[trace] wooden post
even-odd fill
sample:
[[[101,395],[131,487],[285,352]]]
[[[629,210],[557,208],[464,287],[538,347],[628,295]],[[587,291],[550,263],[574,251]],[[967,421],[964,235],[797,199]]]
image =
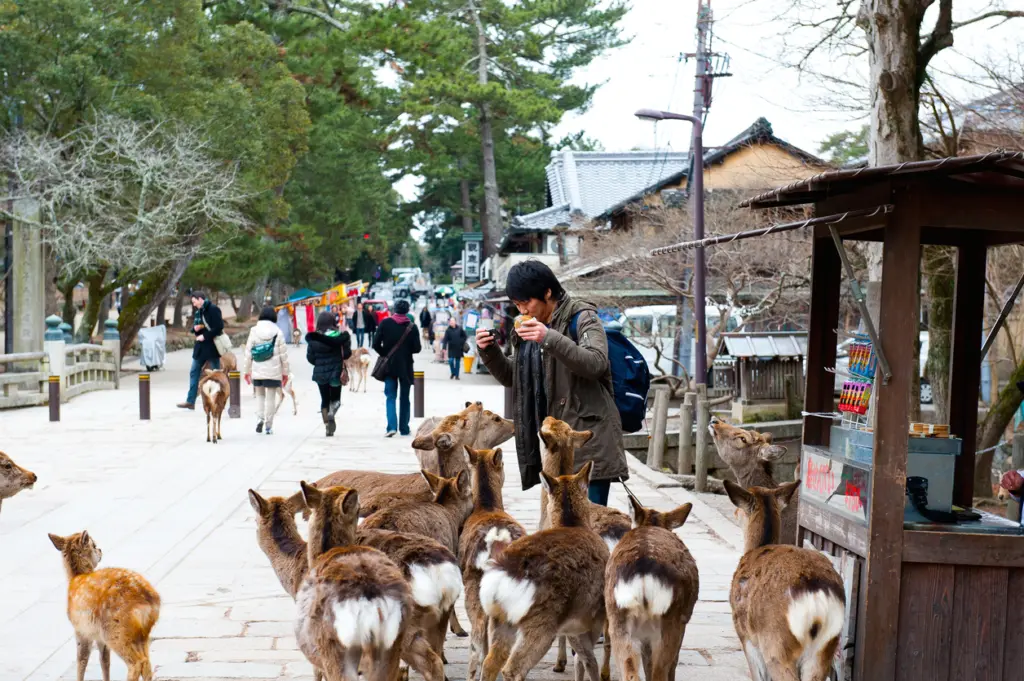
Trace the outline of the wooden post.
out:
[[[1024,469],[1024,432],[1018,431],[1014,431],[1011,460],[1011,465],[1010,470],[1019,470]],[[1008,504],[1007,515],[1008,519],[1020,522],[1021,518],[1021,508],[1019,503],[1011,498]]]
[[[241,394],[240,383],[240,372],[236,371],[232,371],[228,373],[230,390],[229,401],[229,418],[241,418],[240,401]]]
[[[654,409],[654,426],[647,464],[651,469],[660,471],[663,466],[666,443],[667,419],[669,396],[669,388],[660,387],[655,390]]]
[[[416,418],[423,418],[425,413],[424,398],[424,389],[425,385],[424,372],[418,371],[414,373],[414,411],[413,416]]]
[[[60,422],[60,399],[61,377],[57,375],[51,375],[48,380],[49,390],[49,396],[48,400],[49,406],[49,418],[50,422]]]
[[[784,376],[784,393],[786,408],[786,419],[798,419],[801,411],[794,380],[794,376]]]
[[[150,420],[150,374],[140,374],[139,379],[139,398],[140,420]]]
[[[693,429],[695,393],[686,392],[680,412],[680,428],[677,473],[682,474],[691,474],[694,464],[693,441]]]
[[[814,413],[828,413],[834,411],[834,377],[824,369],[834,367],[836,358],[836,335],[835,330],[838,325],[841,262],[827,226],[815,227],[812,254],[812,286],[807,357],[806,389],[804,395],[805,410]],[[804,445],[828,445],[831,421],[815,417],[805,417],[802,438]],[[827,215],[829,208],[818,205],[814,208],[817,215]]]
[[[697,384],[697,407],[695,441],[696,439],[695,491],[704,492],[707,488],[708,466],[709,460],[707,443],[710,414],[710,409],[707,399],[705,384]]]
[[[504,418],[510,420],[514,418],[514,389],[510,386],[506,386],[504,389]]]

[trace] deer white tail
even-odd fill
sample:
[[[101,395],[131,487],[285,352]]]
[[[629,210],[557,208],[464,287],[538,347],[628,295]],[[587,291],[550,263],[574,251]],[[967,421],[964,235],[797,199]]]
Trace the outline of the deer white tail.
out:
[[[413,600],[422,607],[437,608],[441,611],[446,611],[454,604],[462,592],[463,586],[460,571],[458,565],[448,562],[429,565],[418,564],[410,566],[410,584]]]
[[[516,579],[497,569],[492,569],[485,572],[480,585],[480,599],[484,610],[489,616],[507,620],[510,624],[515,625],[528,613],[533,604],[538,586],[529,581]]]
[[[361,647],[373,645],[387,649],[391,648],[397,639],[402,621],[402,602],[389,596],[370,599],[362,598],[344,600],[333,605],[335,630],[342,645],[346,647]]]
[[[673,601],[673,588],[652,574],[639,574],[628,580],[619,580],[614,589],[614,595],[617,607],[626,610],[640,611],[653,616],[660,616],[665,614],[671,606]]]
[[[206,382],[203,386],[203,393],[208,397],[212,398],[216,395],[221,392],[221,388],[220,384],[216,381],[210,381]]]
[[[509,544],[513,541],[512,534],[508,528],[495,526],[490,528],[484,538],[485,549],[479,552],[475,561],[475,565],[479,570],[484,570],[488,567],[488,562],[496,558],[504,549]]]
[[[805,591],[790,600],[787,612],[787,621],[790,631],[803,647],[803,658],[806,659],[813,656],[828,642],[841,633],[845,614],[845,603],[834,594],[824,590]]]

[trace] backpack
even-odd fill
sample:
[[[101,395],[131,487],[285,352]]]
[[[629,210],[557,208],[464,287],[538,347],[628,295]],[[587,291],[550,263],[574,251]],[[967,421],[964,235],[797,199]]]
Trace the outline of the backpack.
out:
[[[623,431],[629,433],[641,431],[646,414],[646,403],[651,381],[649,367],[639,351],[619,330],[605,327],[611,371],[615,404],[620,415]],[[572,317],[569,330],[571,338],[578,343],[577,332],[577,320],[580,312]]]
[[[261,343],[253,345],[251,353],[254,362],[264,362],[269,360],[274,356],[277,334],[271,340]]]

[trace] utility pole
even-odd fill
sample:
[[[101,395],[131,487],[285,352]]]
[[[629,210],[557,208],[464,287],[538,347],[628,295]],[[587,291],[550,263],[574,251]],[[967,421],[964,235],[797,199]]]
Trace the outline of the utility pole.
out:
[[[12,354],[14,350],[14,285],[13,264],[14,194],[16,190],[15,175],[11,173],[8,178],[8,188],[7,217],[5,221],[4,240],[4,263],[3,276],[5,296],[4,303],[4,354]],[[8,103],[9,119],[11,123],[12,131],[17,131],[20,126],[21,118],[17,104],[11,99]]]

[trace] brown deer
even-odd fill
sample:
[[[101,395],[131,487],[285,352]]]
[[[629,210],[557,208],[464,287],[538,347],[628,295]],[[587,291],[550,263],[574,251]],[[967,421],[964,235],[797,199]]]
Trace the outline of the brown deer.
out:
[[[11,498],[24,489],[31,489],[38,479],[35,473],[19,466],[5,453],[0,452],[0,507],[4,499]]]
[[[845,593],[842,580],[826,557],[814,550],[779,544],[780,506],[788,503],[800,483],[796,481],[773,488],[752,487],[746,489],[726,479],[724,483],[729,498],[745,517],[745,552],[734,573],[730,594],[734,625],[746,657],[752,678],[758,681],[782,680],[803,681],[824,681],[828,677],[845,619]]]
[[[328,681],[356,681],[364,652],[369,662],[368,681],[394,681],[397,676],[403,640],[407,632],[412,600],[409,587],[400,570],[386,555],[373,548],[354,545],[358,518],[358,496],[356,491],[343,487],[334,487],[320,490],[303,481],[301,487],[304,502],[312,511],[307,549],[308,571],[296,595],[297,615],[295,630],[298,646],[314,668],[320,670]],[[421,648],[430,652],[425,638],[419,637]]]
[[[207,369],[198,385],[198,390],[201,395],[207,422],[207,441],[215,443],[222,438],[220,429],[222,414],[230,396],[230,385],[226,372]]]
[[[504,418],[489,410],[485,409],[481,413],[479,425],[474,440],[462,443],[475,449],[492,449],[506,443],[514,434],[514,422]],[[440,475],[441,467],[437,452],[434,448],[432,442],[433,438],[432,433],[442,422],[444,418],[435,416],[425,420],[417,430],[415,442],[424,445],[431,445],[428,449],[413,449],[420,462],[420,467]],[[467,408],[472,403],[467,403]],[[420,438],[431,438],[426,440]]]
[[[622,681],[640,681],[639,671],[633,642],[640,643],[645,681],[672,681],[686,627],[691,618],[698,597],[699,578],[697,565],[682,541],[673,531],[683,525],[693,506],[688,503],[666,513],[646,508],[630,496],[633,527],[618,543],[609,560],[605,573],[605,599],[610,637],[615,657],[620,665]]]
[[[104,681],[110,680],[110,650],[114,651],[128,666],[127,681],[151,681],[153,673],[149,655],[149,642],[151,630],[158,621],[161,601],[158,593],[144,577],[130,570],[115,568],[96,569],[103,555],[87,531],[65,537],[49,534],[50,541],[61,552],[66,573],[69,581],[67,615],[75,631],[77,643],[77,681],[83,681],[93,644],[99,649],[101,671]]]
[[[587,443],[592,436],[592,431],[575,432],[567,423],[549,416],[543,421],[539,436],[541,452],[542,470],[552,477],[573,474],[574,468],[575,450]],[[631,521],[627,515],[615,509],[591,503],[590,513],[591,526],[605,542],[610,552],[614,550],[618,541],[631,529]],[[566,669],[567,659],[566,637],[558,637],[558,649],[554,671],[562,672]],[[550,525],[547,513],[549,501],[547,493],[542,488],[540,529],[547,529]],[[609,668],[611,652],[609,638],[605,637],[604,659],[603,668]]]
[[[720,457],[728,465],[742,487],[761,487],[771,490],[780,486],[774,477],[773,463],[787,453],[786,447],[773,444],[771,434],[745,430],[731,425],[713,416],[708,427]],[[797,514],[799,499],[798,490],[782,512],[782,526],[780,532],[780,543],[796,545]]]
[[[497,558],[486,566],[480,586],[480,597],[484,610],[491,619],[490,647],[483,666],[482,681],[495,681],[499,670],[506,681],[522,681],[548,650],[558,634],[565,634],[576,652],[576,678],[582,680],[585,670],[593,681],[600,681],[601,675],[592,648],[605,625],[603,578],[609,554],[606,544],[590,527],[591,505],[587,498],[592,462],[587,461],[578,474],[555,478],[541,471],[542,483],[550,497],[549,522],[552,527],[513,541]]]
[[[465,596],[465,606],[470,620],[471,634],[467,677],[469,681],[476,681],[480,663],[488,651],[488,619],[480,601],[480,584],[487,561],[495,560],[510,543],[526,535],[526,529],[504,510],[502,492],[504,477],[502,449],[476,450],[466,446],[465,451],[470,471],[473,494],[473,511],[464,524],[460,539],[459,552]]]

